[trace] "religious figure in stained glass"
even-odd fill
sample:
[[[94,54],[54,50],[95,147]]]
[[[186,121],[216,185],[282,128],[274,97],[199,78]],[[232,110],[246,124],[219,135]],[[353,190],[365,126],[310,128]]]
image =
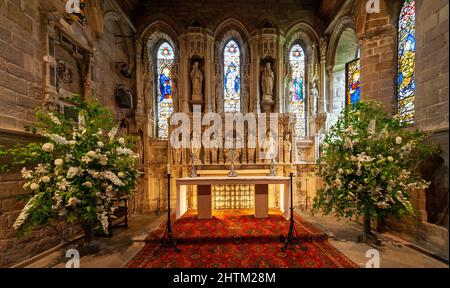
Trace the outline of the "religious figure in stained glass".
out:
[[[356,59],[346,64],[346,104],[349,105],[357,103],[360,99],[360,59]]]
[[[415,44],[415,14],[416,4],[415,0],[405,0],[399,17],[398,44],[398,65],[397,88],[397,94],[398,112],[401,119],[404,123],[412,124],[414,120],[415,109],[414,105],[416,84],[415,83],[415,53],[416,49]]]
[[[295,44],[291,49],[289,55],[289,59],[291,68],[292,78],[290,85],[290,96],[289,111],[295,116],[296,120],[295,128],[297,138],[302,138],[306,136],[306,122],[305,83],[305,56],[303,48],[299,44]]]
[[[174,64],[174,52],[172,48],[169,43],[165,42],[159,46],[157,54],[157,64],[158,86],[158,137],[161,139],[168,139],[168,119],[173,113],[173,96],[172,98],[173,85],[172,72]]]
[[[224,112],[233,113],[239,113],[240,111],[241,82],[240,78],[241,71],[240,48],[234,40],[230,40],[227,44],[224,49]]]

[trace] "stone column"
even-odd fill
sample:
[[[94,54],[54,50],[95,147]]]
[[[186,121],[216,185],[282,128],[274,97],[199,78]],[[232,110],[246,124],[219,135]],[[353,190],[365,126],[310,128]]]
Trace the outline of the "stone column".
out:
[[[261,98],[259,85],[260,85],[259,77],[260,79],[259,63],[258,59],[259,59],[258,39],[258,35],[254,35],[250,40],[250,50],[254,53],[251,53],[252,57],[251,66],[251,81],[250,92],[251,90],[250,97],[250,106],[251,111],[256,113],[260,112],[260,100]]]

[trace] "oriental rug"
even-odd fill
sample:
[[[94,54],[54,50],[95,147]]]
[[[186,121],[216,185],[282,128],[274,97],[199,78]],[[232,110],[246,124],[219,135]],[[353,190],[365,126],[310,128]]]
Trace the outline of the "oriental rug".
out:
[[[269,219],[256,219],[249,211],[243,210],[215,212],[212,220],[198,220],[195,211],[190,211],[172,225],[174,235],[177,241],[177,246],[181,249],[181,253],[176,253],[173,248],[165,247],[159,248],[160,239],[167,223],[164,223],[147,237],[145,246],[136,256],[124,266],[128,268],[357,268],[358,266],[335,248],[328,242],[326,234],[297,215],[294,217],[299,238],[306,251],[302,250],[298,245],[283,252],[280,250],[283,246],[282,238],[287,235],[289,228],[289,221],[283,218],[280,213],[271,211]]]

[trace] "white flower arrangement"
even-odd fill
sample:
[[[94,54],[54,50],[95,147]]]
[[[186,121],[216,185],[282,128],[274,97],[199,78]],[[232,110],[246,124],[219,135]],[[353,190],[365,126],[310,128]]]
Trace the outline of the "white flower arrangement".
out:
[[[410,200],[410,195],[414,190],[427,188],[428,183],[421,178],[420,174],[415,171],[417,162],[421,159],[436,152],[435,147],[423,143],[427,135],[422,132],[403,129],[400,120],[390,117],[379,106],[360,102],[346,108],[337,122],[331,129],[321,146],[322,163],[319,174],[324,179],[324,188],[319,190],[314,202],[314,212],[321,210],[327,214],[331,213],[339,217],[351,217],[355,215],[362,215],[367,218],[374,217],[385,217],[390,214],[399,217],[408,214],[413,216],[414,210]]]
[[[131,195],[135,189],[136,182],[141,173],[135,169],[136,154],[131,149],[131,142],[122,137],[117,137],[119,126],[108,125],[113,128],[106,134],[107,129],[99,119],[105,120],[104,116],[109,114],[100,104],[80,102],[78,120],[75,124],[62,116],[59,112],[47,113],[37,113],[37,126],[41,129],[46,141],[40,144],[33,144],[14,153],[18,163],[23,163],[23,159],[34,159],[31,163],[39,163],[32,169],[22,168],[21,175],[26,181],[23,187],[30,194],[30,198],[13,225],[15,230],[26,231],[28,226],[33,227],[43,221],[35,222],[38,217],[56,218],[65,217],[71,221],[78,220],[83,223],[98,223],[108,234],[109,220],[112,215],[111,198],[119,192],[125,195]],[[47,193],[52,193],[51,197],[43,197]],[[73,127],[65,132],[65,127]],[[36,213],[33,217],[29,217],[31,213]],[[48,214],[49,209],[54,214]],[[91,210],[93,213],[84,213]]]

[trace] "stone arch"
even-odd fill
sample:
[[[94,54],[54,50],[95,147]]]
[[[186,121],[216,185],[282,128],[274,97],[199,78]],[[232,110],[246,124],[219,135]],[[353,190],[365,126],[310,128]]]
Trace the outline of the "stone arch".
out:
[[[104,13],[103,18],[103,24],[102,37],[114,37],[113,43],[116,45],[122,45],[122,51],[126,54],[127,60],[127,64],[134,63],[134,48],[132,40],[130,40],[133,36],[133,31],[122,22],[122,17],[113,10],[109,10]],[[107,28],[112,20],[114,26]],[[116,39],[116,35],[120,35],[120,40]],[[111,33],[115,33],[112,35],[107,35]],[[109,31],[112,27],[113,31]],[[116,49],[112,50],[116,52]]]
[[[143,107],[142,111],[150,120],[149,127],[152,132],[151,134],[156,135],[157,131],[156,114],[156,91],[157,87],[156,83],[156,51],[160,44],[164,42],[168,42],[174,50],[175,55],[173,71],[173,79],[174,87],[173,91],[174,106],[174,110],[177,111],[180,104],[178,97],[178,70],[180,55],[180,50],[177,33],[175,31],[169,24],[161,20],[158,20],[149,24],[141,29],[136,40],[136,45],[140,51],[137,50],[140,75],[138,75],[138,81],[140,84],[139,93]]]
[[[318,32],[312,26],[305,22],[301,21],[293,25],[287,30],[286,35],[284,49],[283,53],[284,57],[283,61],[284,67],[284,80],[283,84],[284,90],[284,96],[282,100],[283,110],[288,112],[289,106],[289,86],[291,79],[290,75],[291,67],[289,59],[289,54],[292,47],[296,44],[300,44],[305,53],[305,96],[306,132],[306,136],[313,134],[310,125],[309,117],[310,115],[309,110],[310,112],[309,106],[311,102],[310,95],[311,82],[319,79],[314,79],[313,72],[314,68],[319,62],[319,56],[318,45],[320,37]]]
[[[241,55],[241,111],[246,112],[250,110],[250,95],[248,90],[250,78],[250,71],[251,53],[249,43],[249,33],[242,23],[233,18],[229,18],[218,25],[214,32],[215,45],[214,50],[215,78],[215,86],[216,112],[223,112],[223,89],[224,91],[223,82],[223,64],[224,60],[223,56],[223,52],[226,45],[230,40],[234,40],[238,45],[240,49]]]
[[[327,118],[327,126],[328,128],[332,126],[338,118],[341,111],[345,106],[345,64],[355,59],[360,50],[358,38],[356,32],[356,26],[355,21],[352,17],[344,16],[343,18],[339,19],[331,33],[326,56],[326,66],[328,73],[327,90],[328,92],[326,101],[329,114]]]
[[[349,31],[348,29],[352,30],[354,34],[356,40],[356,26],[354,21],[353,18],[349,17],[350,16],[346,16],[341,19],[338,22],[333,30],[329,41],[327,53],[327,58],[326,67],[330,67],[334,66],[335,60],[336,50],[342,35],[342,34],[345,30]]]

